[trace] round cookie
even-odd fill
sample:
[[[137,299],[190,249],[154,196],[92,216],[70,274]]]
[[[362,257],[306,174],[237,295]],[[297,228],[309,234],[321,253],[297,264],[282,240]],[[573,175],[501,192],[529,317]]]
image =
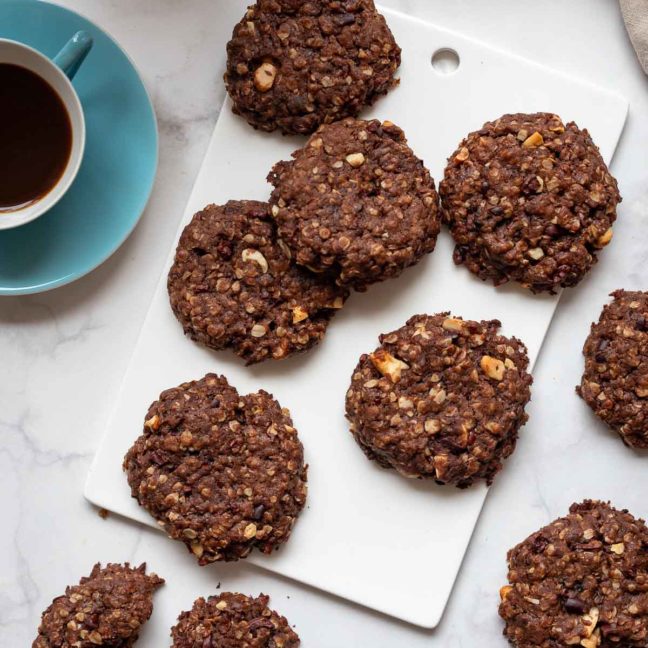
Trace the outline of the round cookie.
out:
[[[512,280],[535,292],[554,292],[560,287],[573,286],[580,282],[596,261],[597,252],[610,242],[618,204],[621,200],[616,181],[610,174],[587,130],[580,130],[573,121],[565,126],[556,114],[507,114],[468,135],[449,159],[440,188],[443,219],[448,225],[456,243],[454,254],[455,263],[462,264],[479,277],[499,285]]]
[[[305,2],[301,0],[258,0],[237,25],[227,46],[227,65],[224,79],[235,113],[242,115],[253,127],[267,131],[280,130],[285,134],[311,134],[319,125],[350,116],[356,116],[363,107],[371,104],[397,84],[394,75],[400,64],[401,52],[383,16],[377,12],[373,0],[322,0]]]
[[[380,336],[380,346],[371,354],[362,356],[354,372],[346,398],[346,412],[354,436],[368,457],[386,468],[393,468],[406,477],[430,478],[441,484],[453,484],[463,489],[479,479],[491,482],[515,447],[519,429],[526,421],[525,407],[530,398],[531,376],[527,373],[528,359],[525,346],[518,340],[497,335],[501,323],[497,320],[477,322],[451,317],[446,313],[434,315],[416,315],[400,329]]]
[[[567,646],[591,648],[645,648],[648,644],[648,531],[643,520],[636,519],[626,511],[620,511],[603,502],[589,500],[579,504],[573,504],[568,515],[555,521],[532,535],[508,553],[509,584],[500,589],[501,603],[498,611],[506,624],[504,632],[510,643],[518,648],[556,648]]]
[[[269,597],[261,594],[255,599],[242,594],[225,592],[207,599],[200,598],[195,601],[191,611],[181,613],[176,624],[171,631],[173,641],[172,648],[296,648],[301,644],[298,635],[291,629],[287,619],[268,607]]]
[[[145,574],[146,564],[134,569],[127,564],[108,564],[104,569],[97,563],[88,577],[81,578],[79,585],[67,587],[64,595],[56,598],[43,614],[37,637],[31,648],[92,648],[97,645],[115,648],[128,648],[134,645],[141,627],[151,616],[153,605],[152,600],[154,591],[164,583],[156,574]]]
[[[321,340],[332,317],[343,305],[349,293],[333,283],[291,263],[289,251],[278,238],[267,204],[254,201],[231,201],[223,206],[210,205],[196,214],[182,233],[168,280],[168,290],[173,311],[188,335],[196,341],[216,350],[230,348],[250,365],[268,359],[282,359],[294,353],[307,350]]]
[[[581,384],[576,390],[592,409],[594,413],[619,434],[626,445],[637,448],[648,448],[648,292],[618,290],[612,293],[613,302],[605,306],[598,322],[592,325],[590,334],[584,346],[585,368]]]
[[[125,456],[124,466],[133,497],[157,520],[171,538],[182,541],[202,565],[217,561],[234,561],[247,556],[255,547],[264,553],[269,553],[287,540],[306,499],[306,468],[303,461],[303,448],[288,412],[269,394],[263,391],[242,396],[221,376],[207,374],[203,379],[186,383],[162,393],[149,409],[142,434]]]
[[[268,178],[275,188],[271,197],[272,213],[278,224],[280,235],[292,252],[296,262],[317,272],[335,275],[338,284],[361,289],[372,283],[395,277],[434,249],[440,225],[437,194],[430,174],[408,146],[403,131],[390,122],[366,121],[349,118],[320,128],[302,148],[293,153],[293,160],[276,164]]]

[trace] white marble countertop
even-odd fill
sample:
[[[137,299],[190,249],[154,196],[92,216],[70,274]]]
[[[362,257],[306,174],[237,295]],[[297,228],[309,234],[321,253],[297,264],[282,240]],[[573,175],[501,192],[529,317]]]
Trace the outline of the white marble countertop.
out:
[[[305,648],[425,646],[498,648],[505,645],[497,612],[498,587],[505,582],[505,551],[541,525],[566,512],[570,502],[588,497],[605,499],[648,518],[648,455],[628,450],[594,418],[573,392],[582,371],[580,350],[589,327],[613,288],[648,289],[648,82],[635,59],[614,0],[547,0],[537,3],[508,0],[383,0],[387,4],[619,91],[631,101],[630,117],[612,167],[624,196],[613,244],[584,283],[564,296],[536,369],[530,416],[515,453],[493,487],[442,623],[434,632],[420,630],[241,563],[198,570],[180,546],[147,529],[115,517],[103,521],[81,495],[87,470],[109,413],[223,99],[222,74],[225,41],[247,3],[237,0],[67,0],[60,3],[78,10],[112,33],[135,60],[153,96],[161,130],[161,159],[156,188],[143,220],[122,249],[96,272],[74,284],[40,296],[0,299],[0,490],[4,499],[0,538],[0,645],[15,648],[31,645],[43,609],[98,561],[145,561],[169,580],[157,596],[154,616],[136,645],[147,648],[169,645],[168,630],[180,610],[188,608],[196,596],[213,594],[218,580],[226,590],[271,594],[272,604],[295,623]]]

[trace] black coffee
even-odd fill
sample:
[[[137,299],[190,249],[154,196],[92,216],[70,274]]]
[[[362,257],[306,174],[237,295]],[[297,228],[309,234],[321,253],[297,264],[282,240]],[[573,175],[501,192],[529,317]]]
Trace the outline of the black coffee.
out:
[[[72,128],[66,108],[55,90],[43,79],[26,68],[10,64],[0,64],[0,212],[13,211],[36,201],[48,193],[61,178],[69,159],[72,146]]]

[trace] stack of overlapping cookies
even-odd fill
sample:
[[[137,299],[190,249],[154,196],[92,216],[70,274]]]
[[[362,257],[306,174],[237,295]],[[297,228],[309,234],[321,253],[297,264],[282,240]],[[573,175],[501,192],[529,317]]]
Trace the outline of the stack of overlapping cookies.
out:
[[[267,203],[238,198],[198,212],[182,233],[167,283],[172,308],[187,335],[213,350],[231,350],[249,364],[282,359],[317,345],[353,290],[370,300],[370,285],[392,279],[433,251],[443,222],[455,240],[454,261],[495,286],[512,280],[535,294],[577,285],[596,262],[598,252],[610,243],[620,194],[589,132],[550,113],[503,115],[467,136],[450,157],[439,190],[397,124],[358,119],[360,111],[394,86],[401,51],[372,0],[258,0],[235,28],[229,45],[225,81],[235,111],[257,129],[310,136],[290,161],[278,161],[267,176],[273,190]],[[200,564],[244,558],[255,548],[267,554],[287,540],[306,499],[307,472],[302,447],[288,411],[265,391],[241,396],[224,376],[212,375],[164,391],[146,414],[143,432],[126,455],[124,467],[133,496],[174,539],[184,542]],[[479,480],[490,483],[514,450],[531,392],[528,354],[522,341],[499,334],[500,321],[473,321],[445,312],[411,315],[400,329],[381,335],[378,348],[360,357],[345,398],[350,430],[367,457],[404,475],[465,488]],[[600,501],[572,505],[568,515],[532,535],[509,553],[509,584],[501,590],[505,635],[517,648],[648,646],[648,531],[643,522]],[[619,290],[585,343],[586,369],[578,393],[630,446],[648,447],[648,295]],[[45,613],[36,646],[131,646],[140,624],[150,615],[152,591],[163,581],[139,569],[110,565],[71,588]],[[267,608],[267,599],[228,593],[196,602],[171,631],[176,648],[293,647],[300,641],[285,619]]]

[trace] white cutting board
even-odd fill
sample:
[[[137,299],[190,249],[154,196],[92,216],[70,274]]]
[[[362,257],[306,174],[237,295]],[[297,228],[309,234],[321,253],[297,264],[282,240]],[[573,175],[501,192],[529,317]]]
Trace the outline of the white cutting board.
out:
[[[473,319],[501,318],[504,333],[522,338],[535,362],[557,304],[557,297],[537,296],[512,286],[497,289],[474,278],[465,268],[453,266],[451,237],[443,230],[434,253],[398,278],[354,295],[334,319],[322,344],[307,354],[246,369],[231,352],[211,352],[186,339],[168,304],[165,272],[161,278],[105,434],[88,477],[85,494],[92,503],[156,528],[150,516],[133,501],[121,467],[123,455],[141,432],[146,409],[162,390],[210,372],[223,373],[242,394],[264,388],[290,409],[310,463],[308,503],[288,544],[269,558],[253,551],[247,561],[428,629],[439,622],[488,491],[483,485],[464,491],[426,481],[407,480],[368,461],[349,433],[344,416],[344,396],[360,353],[374,350],[379,334],[399,327],[414,313],[448,311]],[[399,86],[365,115],[393,121],[404,129],[412,147],[439,182],[447,159],[464,135],[506,112],[553,111],[589,130],[609,163],[627,116],[627,102],[620,96],[394,11],[383,10],[403,52]],[[232,113],[228,102],[222,110],[181,226],[204,205],[235,199],[267,199],[271,190],[264,180],[274,162],[286,158],[306,140],[258,133]],[[440,48],[453,48],[462,59],[457,72],[444,76],[431,67],[431,55]]]

